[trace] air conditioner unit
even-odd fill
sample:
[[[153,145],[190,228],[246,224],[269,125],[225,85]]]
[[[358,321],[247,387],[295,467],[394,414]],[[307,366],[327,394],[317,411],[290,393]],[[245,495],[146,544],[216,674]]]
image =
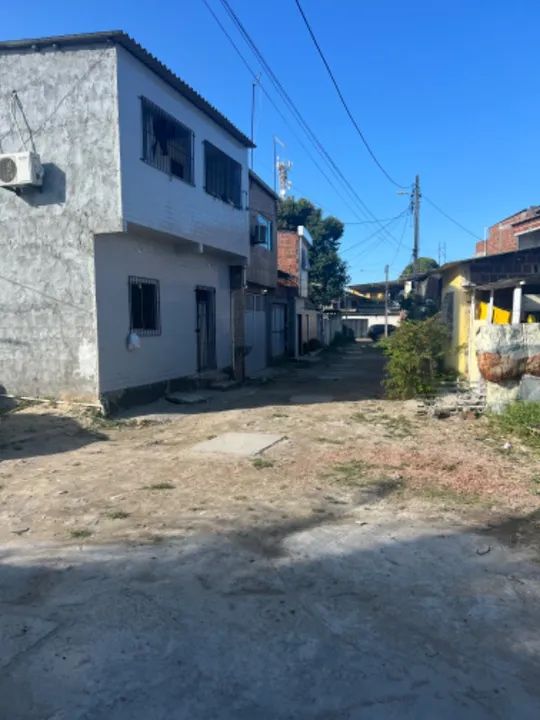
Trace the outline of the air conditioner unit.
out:
[[[43,168],[38,154],[31,152],[18,152],[20,153],[0,154],[0,187],[13,188],[22,188],[26,186],[41,186],[43,181]]]

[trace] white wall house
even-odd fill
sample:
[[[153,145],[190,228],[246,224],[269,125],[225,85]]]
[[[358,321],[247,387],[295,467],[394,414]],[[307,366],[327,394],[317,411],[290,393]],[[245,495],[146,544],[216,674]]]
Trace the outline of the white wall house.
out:
[[[0,73],[3,88],[17,91],[18,106],[11,97],[0,100],[0,157],[35,146],[45,170],[43,187],[24,187],[16,192],[0,187],[0,250],[3,260],[0,284],[0,393],[76,398],[92,401],[121,399],[129,388],[161,391],[177,379],[235,365],[234,298],[240,287],[249,252],[248,183],[247,153],[251,141],[199,95],[128,36],[115,32],[0,43]]]

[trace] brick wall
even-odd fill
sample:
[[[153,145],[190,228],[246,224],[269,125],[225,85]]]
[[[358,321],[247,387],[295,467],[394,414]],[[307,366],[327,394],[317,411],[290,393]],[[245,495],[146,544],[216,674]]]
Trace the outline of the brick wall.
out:
[[[280,280],[280,284],[285,285],[298,287],[299,265],[298,247],[299,239],[296,231],[278,231],[277,235],[278,251],[278,269],[295,277],[296,281]]]
[[[537,275],[540,271],[540,248],[533,248],[533,249],[516,252],[502,257],[489,257],[476,259],[471,263],[470,270],[470,279],[475,284],[485,284],[504,279],[517,278],[525,278],[529,275]]]
[[[510,252],[519,249],[519,243],[516,233],[535,227],[540,227],[540,219],[538,216],[538,207],[533,206],[515,214],[490,227],[487,240],[476,243],[476,255],[490,255],[498,253]]]

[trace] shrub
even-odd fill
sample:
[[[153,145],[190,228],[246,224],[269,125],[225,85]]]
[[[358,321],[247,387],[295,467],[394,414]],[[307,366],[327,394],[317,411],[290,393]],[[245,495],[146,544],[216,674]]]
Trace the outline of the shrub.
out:
[[[404,399],[433,393],[441,380],[443,373],[443,359],[449,340],[447,327],[443,324],[438,315],[424,320],[405,320],[389,338],[381,339],[380,344],[384,353],[388,358],[384,384],[389,398]]]
[[[492,422],[503,432],[511,434],[521,438],[530,444],[535,446],[540,447],[540,403],[536,402],[531,402],[517,401],[507,406],[500,414],[492,415]]]

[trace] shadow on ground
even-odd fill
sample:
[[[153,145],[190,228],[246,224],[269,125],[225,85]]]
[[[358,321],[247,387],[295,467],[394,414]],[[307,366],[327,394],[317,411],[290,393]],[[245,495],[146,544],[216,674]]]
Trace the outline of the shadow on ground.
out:
[[[1,629],[0,658],[0,716],[16,720],[42,720],[46,718],[79,718],[87,720],[286,720],[356,720],[421,719],[456,720],[529,719],[539,717],[540,569],[520,554],[496,543],[488,554],[478,554],[485,538],[456,528],[411,525],[391,515],[372,520],[367,509],[363,522],[329,523],[325,516],[304,524],[292,521],[270,524],[261,533],[260,544],[247,544],[240,532],[195,535],[158,546],[71,547],[27,548],[21,543],[4,550],[0,570]],[[277,540],[268,553],[268,537]],[[256,528],[237,529],[256,535]]]
[[[321,404],[332,402],[369,400],[381,399],[384,395],[382,383],[384,371],[384,358],[380,350],[372,344],[356,343],[338,351],[328,351],[310,359],[270,369],[270,378],[266,381],[247,381],[242,387],[225,391],[212,391],[203,388],[192,393],[206,396],[207,401],[192,405],[173,404],[164,399],[157,402],[139,406],[117,413],[122,418],[130,418],[148,415],[187,415],[227,410],[257,408],[269,406],[287,406]]]
[[[30,414],[18,412],[9,412],[0,416],[0,460],[17,459],[71,451],[82,447],[94,442],[108,440],[107,434],[85,428],[76,419],[66,416],[49,413]]]

